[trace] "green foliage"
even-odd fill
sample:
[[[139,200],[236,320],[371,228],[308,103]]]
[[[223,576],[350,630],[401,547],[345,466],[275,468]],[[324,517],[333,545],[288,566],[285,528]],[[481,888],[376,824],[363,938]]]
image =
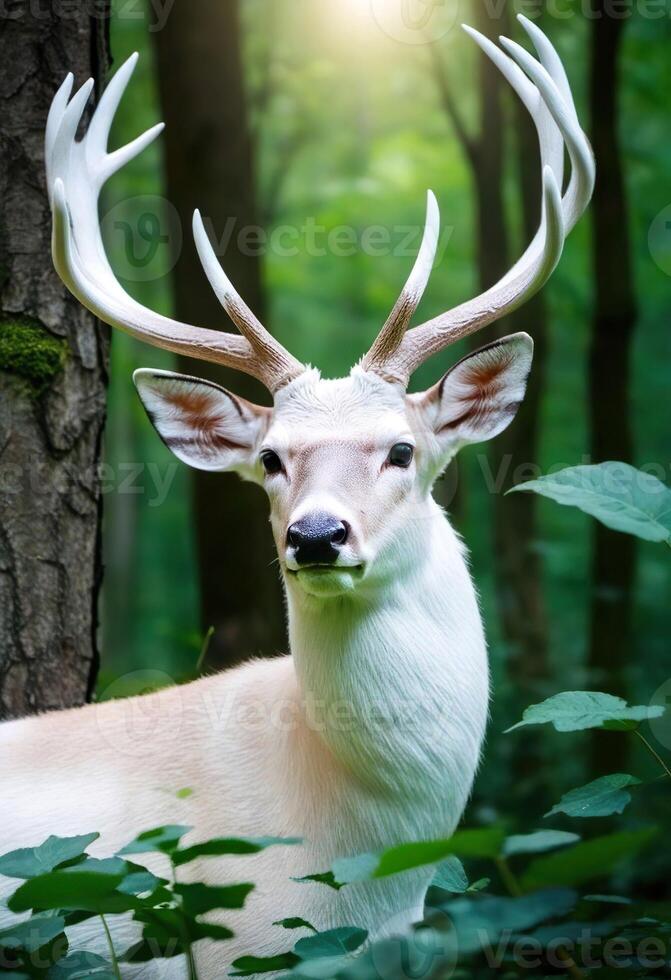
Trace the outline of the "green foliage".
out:
[[[100,836],[96,833],[86,835],[63,838],[51,836],[39,847],[19,849],[8,853],[0,858],[0,875],[24,879],[29,879],[53,870],[66,864],[83,858],[87,847]]]
[[[647,827],[636,831],[625,831],[595,838],[589,841],[584,841],[560,852],[534,860],[521,878],[522,887],[526,890],[550,886],[572,886],[608,876],[622,861],[634,857],[657,836],[658,832],[656,828]]]
[[[578,835],[566,832],[554,830],[550,831],[539,831],[528,834],[510,836],[504,843],[502,853],[506,858],[521,854],[540,853],[568,846],[580,840]]]
[[[38,321],[23,318],[19,320],[0,319],[0,370],[15,375],[28,385],[29,390],[36,395],[40,395],[63,369],[68,351],[68,342],[48,333]]]
[[[617,773],[601,777],[583,786],[570,791],[547,813],[546,817],[560,813],[575,817],[603,817],[621,813],[631,801],[631,794],[624,788],[641,783],[636,777],[627,774]]]
[[[523,720],[506,730],[509,732],[526,726],[551,723],[558,732],[573,732],[589,729],[611,727],[622,731],[623,724],[626,729],[635,730],[641,721],[660,717],[664,714],[664,707],[657,705],[631,707],[621,698],[599,692],[575,691],[562,693],[549,698],[540,704],[530,706],[523,714]]]
[[[671,543],[671,490],[654,476],[621,462],[605,462],[600,464],[571,467],[541,478],[516,485],[508,492],[531,491],[550,498],[561,504],[576,507],[596,518],[608,527],[650,541]]]

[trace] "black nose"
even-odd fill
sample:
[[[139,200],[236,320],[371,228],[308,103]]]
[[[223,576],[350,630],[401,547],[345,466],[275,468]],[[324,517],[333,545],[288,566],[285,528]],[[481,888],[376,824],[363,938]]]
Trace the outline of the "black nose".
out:
[[[329,514],[321,512],[315,512],[305,516],[290,526],[287,533],[287,543],[295,549],[295,557],[298,564],[322,564],[333,563],[337,558],[340,546],[346,542],[348,534],[348,525]]]

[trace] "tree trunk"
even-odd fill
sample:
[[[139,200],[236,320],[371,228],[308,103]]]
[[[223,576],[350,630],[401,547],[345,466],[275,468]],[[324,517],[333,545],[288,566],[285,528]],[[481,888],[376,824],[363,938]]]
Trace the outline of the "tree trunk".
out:
[[[540,293],[518,311],[494,324],[486,339],[524,329],[534,336],[535,345],[534,365],[525,399],[513,424],[488,446],[486,464],[492,484],[493,560],[501,630],[507,653],[507,669],[514,693],[513,715],[538,697],[549,674],[547,629],[540,557],[536,545],[536,503],[533,494],[521,494],[505,497],[503,493],[514,477],[525,479],[523,467],[537,460],[541,398],[544,389],[547,337],[547,307]],[[434,51],[434,66],[443,104],[470,163],[475,187],[478,287],[483,292],[505,274],[510,264],[510,247],[504,199],[505,145],[504,137],[506,84],[495,66],[484,55],[478,58],[480,119],[477,134],[470,135],[460,115],[444,71]],[[536,131],[525,108],[516,100],[515,110],[519,193],[525,247],[535,234],[540,218],[540,163]],[[531,781],[538,772],[539,741],[531,740],[514,756],[515,785],[522,794],[537,790]],[[497,13],[480,3],[473,6],[477,29],[492,40],[509,31],[509,5],[500,4]],[[476,333],[471,346],[481,346],[486,338]]]
[[[232,328],[203,273],[189,232],[193,208],[199,207],[207,224],[222,244],[217,251],[238,291],[262,320],[264,312],[259,246],[243,233],[258,226],[253,168],[253,151],[245,96],[238,0],[199,0],[190,4],[175,4],[163,30],[156,34],[160,91],[166,128],[167,195],[178,211],[185,231],[183,250],[174,272],[176,316],[200,326]],[[284,622],[279,578],[264,494],[252,485],[242,485],[235,476],[193,472],[202,628],[215,627],[207,664],[228,667],[254,654],[273,654],[284,645]],[[257,382],[241,374],[180,358],[180,370],[213,379],[246,398],[267,402],[267,395]]]
[[[537,546],[536,495],[521,493],[506,497],[500,492],[494,495],[494,533],[499,603],[504,637],[508,646],[508,670],[523,707],[545,693],[543,686],[549,675],[547,625],[540,557]],[[505,487],[530,477],[525,468],[538,462],[539,427],[542,397],[545,387],[547,352],[547,306],[544,292],[540,292],[503,322],[504,332],[526,331],[534,338],[534,361],[525,398],[512,425],[491,444],[489,456],[493,474],[505,475]],[[539,225],[541,206],[541,176],[537,134],[526,108],[516,98],[515,113],[517,136],[517,171],[520,203],[522,208],[523,247],[533,239]]]
[[[63,287],[53,269],[50,254],[51,222],[44,178],[43,135],[51,98],[70,69],[79,83],[91,75],[100,83],[106,72],[108,55],[107,12],[97,3],[97,20],[83,1],[58,11],[44,5],[14,4],[4,13],[0,27],[0,387],[0,718],[84,703],[91,692],[98,666],[96,639],[98,593],[101,579],[100,539],[101,501],[97,470],[105,411],[107,332]]]
[[[597,165],[597,180],[594,197],[593,259],[596,289],[589,363],[589,395],[592,459],[594,463],[609,460],[633,461],[633,443],[629,417],[629,378],[631,343],[637,315],[633,273],[629,242],[628,210],[618,137],[618,52],[625,22],[610,15],[603,0],[597,4],[599,16],[592,23],[590,96],[592,139]],[[592,587],[588,666],[591,686],[619,695],[626,694],[626,664],[630,649],[632,605],[636,550],[634,538],[595,524],[593,538]],[[614,744],[595,732],[592,742],[592,765],[600,774],[612,758]]]

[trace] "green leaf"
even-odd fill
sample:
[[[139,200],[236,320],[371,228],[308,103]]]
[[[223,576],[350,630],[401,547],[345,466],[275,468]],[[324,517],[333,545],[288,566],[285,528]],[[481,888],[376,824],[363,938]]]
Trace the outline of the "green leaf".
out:
[[[113,914],[125,912],[137,908],[138,900],[133,896],[123,894],[116,890],[121,883],[125,875],[121,873],[102,873],[98,871],[81,871],[77,868],[58,870],[30,879],[17,889],[8,901],[8,907],[15,912],[26,911],[30,909],[87,911],[102,914],[108,913]]]
[[[589,880],[606,876],[624,859],[634,856],[648,844],[657,834],[657,829],[653,827],[635,831],[628,831],[604,836],[580,843],[558,853],[539,858],[532,862],[521,879],[522,887],[527,890],[550,885],[578,885]]]
[[[463,829],[449,838],[430,841],[415,842],[399,845],[377,854],[364,853],[353,857],[336,860],[333,865],[334,879],[343,884],[380,878],[419,867],[440,862],[451,856],[496,858],[499,854],[505,837],[504,831],[499,828]]]
[[[175,884],[174,892],[181,896],[183,908],[187,915],[193,917],[218,909],[242,909],[247,897],[254,888],[254,884],[236,884],[225,886],[210,886],[199,883],[189,883],[185,884]]]
[[[193,795],[194,791],[191,787],[185,787],[178,790],[175,795],[177,799],[185,799],[190,797]]]
[[[116,975],[111,964],[102,957],[94,953],[86,951],[76,951],[71,953],[49,969],[46,980],[84,980],[91,977],[97,980],[115,980]]]
[[[243,956],[233,961],[232,966],[235,971],[228,974],[232,977],[247,977],[255,974],[273,972],[290,969],[299,961],[299,957],[291,952],[268,957]]]
[[[451,838],[434,841],[411,843],[392,848],[382,853],[374,877],[379,878],[428,864],[439,862],[452,855],[475,858],[494,858],[499,855],[505,836],[504,830],[498,828],[458,830]]]
[[[624,721],[638,723],[644,720],[662,716],[665,711],[664,706],[656,705],[631,707],[621,698],[599,692],[578,691],[560,693],[539,704],[528,707],[523,714],[523,720],[506,730],[509,732],[530,725],[552,723],[558,732],[572,732],[595,728],[603,728],[607,722],[620,722]]]
[[[435,887],[454,894],[460,894],[469,890],[469,882],[464,868],[460,860],[455,856],[450,856],[443,861],[438,865],[430,886]]]
[[[260,837],[258,838],[222,838],[209,840],[174,852],[172,857],[176,866],[182,865],[201,857],[214,856],[249,854],[257,853],[271,846],[282,845],[296,845],[302,843],[302,839],[293,837]]]
[[[473,953],[483,948],[495,946],[499,936],[530,929],[547,920],[565,916],[575,905],[577,898],[576,893],[569,889],[550,889],[517,898],[492,896],[464,897],[452,901],[446,907],[455,931],[454,939],[459,955]]]
[[[354,927],[340,927],[300,939],[294,947],[294,951],[301,959],[306,960],[318,957],[331,957],[353,952],[361,946],[367,938],[368,934],[366,930]]]
[[[653,542],[671,542],[671,490],[655,477],[622,462],[605,462],[600,464],[571,467],[541,478],[517,485],[511,491],[532,491],[564,505],[574,506],[597,519],[608,527]]]
[[[69,837],[50,836],[38,847],[18,849],[7,853],[0,857],[0,874],[10,877],[28,879],[51,871],[63,863],[71,861],[83,855],[87,847],[99,837],[98,833]]]
[[[273,922],[272,924],[288,930],[306,928],[316,933],[317,931],[313,925],[300,917],[290,917]]]
[[[628,786],[640,784],[640,780],[633,776],[621,772],[601,777],[581,787],[572,790],[564,795],[559,802],[544,816],[548,817],[561,812],[572,817],[603,817],[622,813],[631,800],[631,794],[624,789]]]
[[[332,871],[326,871],[328,872],[318,873],[301,877],[294,877],[290,880],[300,883],[316,883],[323,884],[337,891],[343,887],[343,883],[339,882]]]
[[[168,854],[172,854],[178,846],[182,836],[189,832],[192,828],[188,826],[176,825],[166,825],[142,833],[118,852],[122,855],[128,855],[140,853],[157,852]]]
[[[38,914],[25,921],[17,923],[0,931],[0,949],[11,950],[23,950],[30,954],[36,952],[63,934],[65,923],[63,917],[44,914]]]
[[[349,858],[341,858],[334,861],[332,868],[332,872],[336,881],[341,884],[348,884],[361,881],[369,880],[374,877],[380,861],[381,853],[363,853]]]
[[[539,831],[524,835],[514,835],[506,839],[503,848],[503,855],[508,857],[520,854],[539,853],[577,843],[580,839],[579,835],[561,831],[551,830],[547,831]]]

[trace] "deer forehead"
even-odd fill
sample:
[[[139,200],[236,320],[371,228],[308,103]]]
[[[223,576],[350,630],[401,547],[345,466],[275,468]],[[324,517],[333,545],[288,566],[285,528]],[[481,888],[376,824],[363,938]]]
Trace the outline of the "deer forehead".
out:
[[[359,447],[370,452],[387,441],[412,436],[405,394],[402,389],[358,368],[354,368],[348,377],[337,379],[323,379],[315,369],[307,371],[276,395],[273,415],[264,443],[295,452],[303,452],[310,447]]]

